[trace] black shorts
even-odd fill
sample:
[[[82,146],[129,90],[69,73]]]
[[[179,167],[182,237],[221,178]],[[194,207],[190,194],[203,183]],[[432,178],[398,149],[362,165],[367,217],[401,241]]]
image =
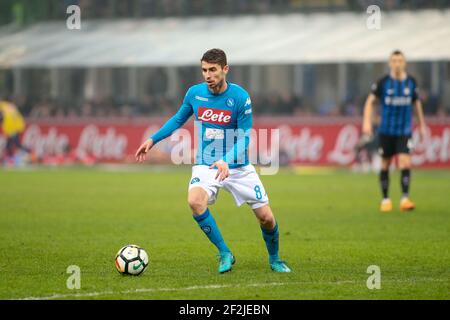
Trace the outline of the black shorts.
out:
[[[384,158],[389,158],[397,154],[404,153],[409,154],[412,147],[412,143],[411,136],[396,136],[379,134],[379,151],[380,155]]]

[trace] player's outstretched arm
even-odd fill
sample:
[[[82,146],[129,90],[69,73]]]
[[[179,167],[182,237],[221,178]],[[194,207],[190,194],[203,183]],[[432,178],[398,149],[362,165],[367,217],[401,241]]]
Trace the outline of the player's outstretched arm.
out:
[[[363,135],[372,136],[373,132],[372,127],[372,122],[373,106],[377,98],[376,97],[373,93],[371,93],[366,100],[364,108],[363,117],[362,131]]]
[[[145,160],[147,152],[156,144],[160,141],[170,136],[175,131],[181,127],[190,117],[194,113],[191,105],[189,102],[189,96],[187,93],[183,102],[183,103],[175,115],[170,118],[163,126],[140,146],[137,151],[135,155],[136,161],[141,162]]]
[[[150,138],[143,142],[137,150],[135,155],[136,161],[141,162],[143,162],[145,159],[148,152],[153,146],[154,144],[153,139]]]

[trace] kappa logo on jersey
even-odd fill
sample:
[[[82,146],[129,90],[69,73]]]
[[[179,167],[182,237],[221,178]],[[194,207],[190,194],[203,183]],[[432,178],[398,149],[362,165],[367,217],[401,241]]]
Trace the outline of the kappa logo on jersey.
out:
[[[231,110],[225,110],[215,109],[203,107],[199,107],[198,110],[198,120],[204,121],[209,123],[218,124],[229,124],[231,121],[231,114],[232,114]]]
[[[250,97],[248,97],[244,106],[250,105],[251,104],[251,100]]]

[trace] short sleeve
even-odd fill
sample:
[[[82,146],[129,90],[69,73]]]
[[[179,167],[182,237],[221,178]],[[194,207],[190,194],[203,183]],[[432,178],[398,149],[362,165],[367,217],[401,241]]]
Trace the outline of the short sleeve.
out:
[[[377,98],[381,98],[382,94],[382,89],[383,79],[380,79],[380,80],[372,84],[371,89],[371,93],[375,95]]]

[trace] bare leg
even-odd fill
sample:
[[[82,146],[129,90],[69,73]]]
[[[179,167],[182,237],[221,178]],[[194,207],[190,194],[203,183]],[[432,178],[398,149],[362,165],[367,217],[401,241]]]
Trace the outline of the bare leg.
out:
[[[188,203],[194,215],[200,215],[205,212],[206,208],[207,208],[208,196],[207,192],[202,188],[200,187],[194,187],[189,190],[188,197]]]
[[[253,209],[254,213],[260,224],[262,228],[266,229],[267,230],[271,230],[275,227],[276,223],[276,222],[271,209],[269,205],[265,205],[265,206],[255,209]]]

